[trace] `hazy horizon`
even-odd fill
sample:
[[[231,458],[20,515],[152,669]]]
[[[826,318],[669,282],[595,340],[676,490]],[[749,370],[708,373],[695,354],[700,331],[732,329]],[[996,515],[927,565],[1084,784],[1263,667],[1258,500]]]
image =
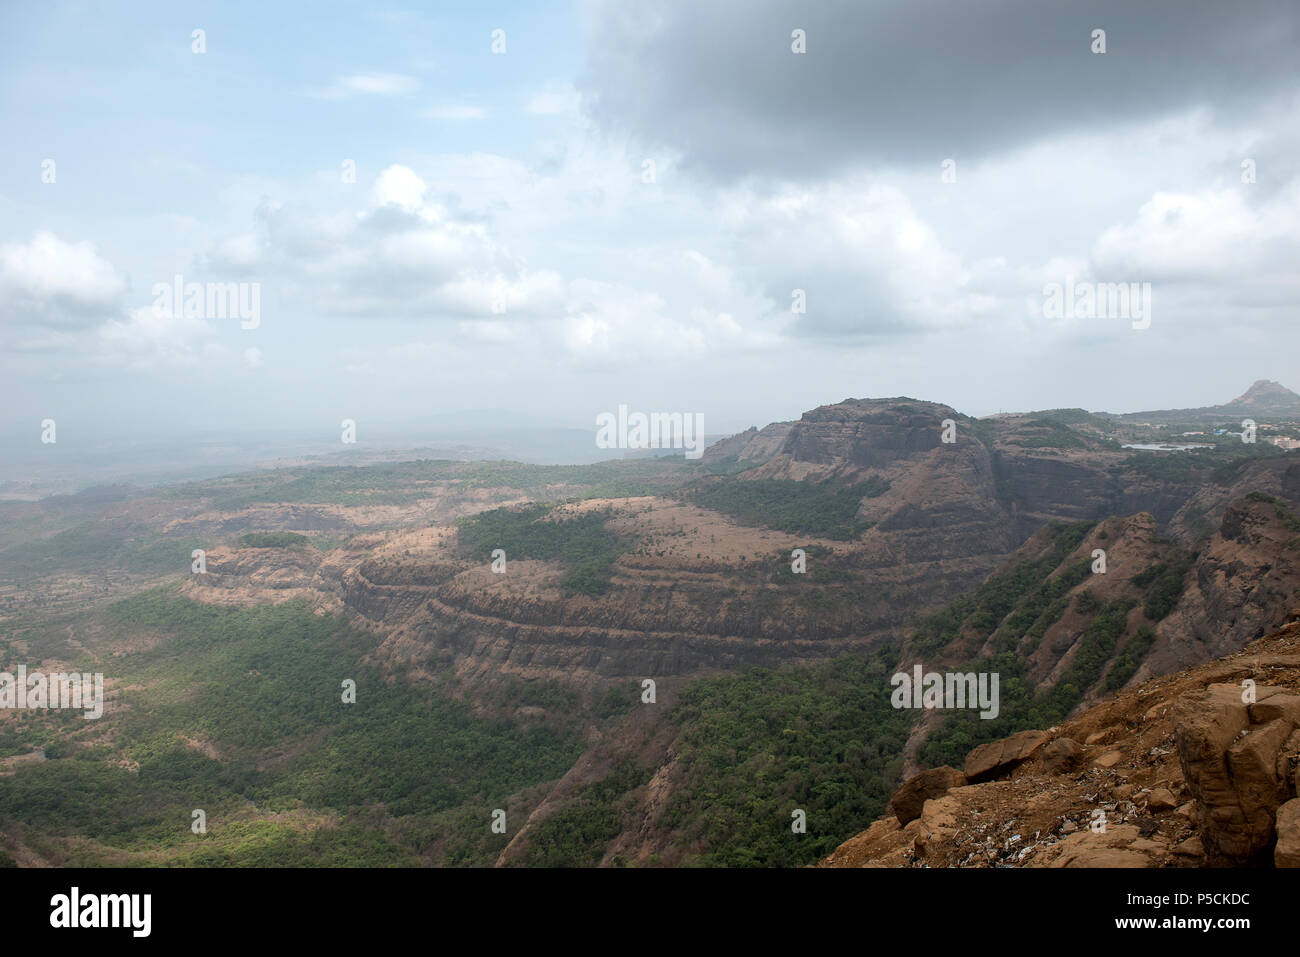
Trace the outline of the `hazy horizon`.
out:
[[[189,7],[64,4],[0,12],[0,100],[9,136],[0,160],[0,429],[32,430],[53,417],[68,436],[163,435],[205,429],[330,431],[341,420],[400,422],[485,408],[524,409],[544,423],[579,427],[616,406],[701,413],[714,434],[783,419],[847,396],[915,395],[972,413],[1071,406],[1118,411],[1222,403],[1261,377],[1286,383],[1300,346],[1297,301],[1300,76],[1293,55],[1300,13],[1276,4],[1099,3],[1075,11],[1019,2],[947,9],[941,31],[922,5],[832,4],[813,10],[768,0],[735,17],[724,4],[493,4],[453,13],[324,5],[310,29],[294,14],[243,3]],[[1147,326],[1121,318],[1054,317],[1044,303],[1048,285],[1149,283]],[[186,284],[257,286],[257,319],[185,312]],[[182,302],[162,296],[181,277]]]

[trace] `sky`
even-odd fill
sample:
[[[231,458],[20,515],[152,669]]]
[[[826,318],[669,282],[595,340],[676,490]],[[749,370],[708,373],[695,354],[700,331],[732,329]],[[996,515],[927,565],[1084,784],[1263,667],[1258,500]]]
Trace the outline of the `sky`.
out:
[[[782,420],[847,397],[908,395],[947,403],[968,414],[1074,406],[1116,412],[1224,403],[1263,377],[1300,390],[1300,5],[1280,2],[961,0],[884,0],[358,4],[56,2],[0,5],[0,428],[36,437],[45,417],[93,436],[159,436],[202,429],[338,431],[341,419],[398,426],[433,416],[594,429],[597,415],[617,409],[701,413],[711,434]],[[1124,283],[1150,296],[1140,317],[1047,309],[1048,290]],[[223,313],[208,294],[230,283],[258,306],[255,319]],[[181,276],[182,302],[163,294]],[[184,284],[200,284],[192,310]]]

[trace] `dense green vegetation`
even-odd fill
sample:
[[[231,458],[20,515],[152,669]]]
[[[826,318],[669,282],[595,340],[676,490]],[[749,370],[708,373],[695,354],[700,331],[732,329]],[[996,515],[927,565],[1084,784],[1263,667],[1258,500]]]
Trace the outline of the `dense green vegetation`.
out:
[[[435,688],[387,680],[362,662],[374,643],[338,618],[314,615],[303,602],[232,610],[194,604],[156,590],[113,606],[113,626],[123,633],[163,634],[167,641],[112,660],[112,675],[127,689],[101,720],[113,728],[111,752],[88,722],[64,720],[45,763],[21,765],[0,791],[0,820],[43,834],[55,857],[69,852],[57,837],[83,838],[73,863],[105,863],[118,851],[174,863],[259,865],[418,864],[430,848],[454,837],[437,829],[458,815],[477,829],[467,837],[479,863],[489,862],[510,836],[489,834],[490,812],[522,789],[562,776],[583,749],[574,726],[538,723],[523,728],[509,721],[475,717],[468,706]],[[208,834],[196,837],[189,830],[192,808],[208,812]],[[554,696],[536,683],[519,699],[546,703]],[[344,679],[356,681],[356,704],[342,702]]]
[[[1255,491],[1248,494],[1246,498],[1253,502],[1269,504],[1273,505],[1275,513],[1284,526],[1291,531],[1300,532],[1300,518],[1290,511],[1286,503],[1282,500],[1263,492]]]
[[[306,535],[287,531],[275,531],[273,532],[256,532],[243,535],[239,540],[239,544],[245,547],[268,548],[281,548],[307,545],[309,541]]]
[[[1234,481],[1247,466],[1254,462],[1287,454],[1269,443],[1244,443],[1233,441],[1221,444],[1214,448],[1175,452],[1136,452],[1122,461],[1115,471],[1133,471],[1154,479],[1173,482],[1189,482],[1209,480],[1220,485],[1227,485]],[[1183,441],[1175,438],[1170,441]]]
[[[982,720],[975,711],[957,711],[947,714],[918,751],[918,760],[925,766],[948,764],[960,767],[966,754],[974,747],[1023,730],[1050,727],[1062,721],[1079,702],[1086,690],[1097,683],[1107,662],[1114,653],[1118,638],[1123,633],[1128,611],[1137,603],[1131,598],[1122,598],[1105,604],[1086,627],[1074,660],[1065,674],[1053,685],[1036,691],[1027,678],[1022,657],[1012,650],[1001,651],[993,656],[969,663],[961,670],[995,673],[999,675],[999,714],[997,720]]]
[[[1145,617],[1155,622],[1162,620],[1172,611],[1182,593],[1184,580],[1193,563],[1192,556],[1180,552],[1174,559],[1156,563],[1132,578],[1133,583],[1143,590],[1143,609]]]
[[[1042,430],[1043,434],[1028,436],[1017,436],[1007,440],[1007,444],[1028,448],[1039,448],[1062,449],[1084,448],[1087,444],[1066,424],[1054,418],[1046,417],[1027,421],[1020,427],[1027,428],[1036,428]]]
[[[678,728],[679,780],[664,816],[664,825],[677,830],[684,843],[704,849],[686,862],[710,866],[791,866],[819,859],[882,812],[900,779],[902,747],[916,718],[915,712],[895,710],[890,703],[891,654],[882,652],[872,656],[839,659],[812,667],[785,670],[753,669],[737,675],[693,680],[683,691],[670,719]],[[807,834],[792,833],[792,811],[806,811]]]
[[[1083,425],[1089,425],[1106,431],[1115,428],[1115,420],[1111,415],[1094,413],[1077,407],[1059,409],[1043,410],[1037,414],[1043,419],[1068,426]]]
[[[777,670],[754,668],[735,675],[691,680],[666,718],[676,733],[673,748],[680,757],[660,826],[672,832],[673,844],[693,849],[681,863],[688,866],[798,866],[819,859],[883,811],[901,776],[901,749],[916,719],[915,712],[895,710],[890,703],[890,651],[866,657],[847,657],[808,667]],[[623,759],[601,780],[578,790],[563,810],[530,828],[529,845],[521,863],[552,866],[588,866],[600,862],[615,836],[638,823],[636,793],[654,771]],[[795,810],[805,811],[807,833],[792,831]]]
[[[1142,624],[1122,648],[1118,648],[1131,610],[1140,600],[1126,596],[1104,603],[1086,591],[1075,599],[1075,610],[1090,618],[1069,669],[1052,686],[1034,691],[1026,679],[1023,662],[1047,628],[1063,616],[1069,601],[1068,591],[1087,577],[1089,562],[1083,560],[1052,579],[1032,585],[1032,568],[1021,564],[998,583],[997,591],[1006,596],[1018,581],[1025,588],[993,636],[993,656],[969,662],[964,669],[999,673],[1001,710],[997,722],[984,722],[972,713],[948,714],[922,747],[917,757],[926,765],[960,762],[972,747],[1025,729],[1050,727],[1066,718],[1090,688],[1099,685],[1108,693],[1119,689],[1131,678],[1154,643],[1155,634],[1151,624]],[[1183,582],[1193,558],[1178,550],[1170,560],[1157,562],[1132,579],[1141,592],[1144,617],[1158,623],[1172,610],[1182,592]],[[969,611],[992,605],[991,616],[1008,607],[1008,601],[990,602],[985,592],[987,585],[954,604]],[[950,608],[928,620],[946,622],[949,635],[962,622]],[[982,647],[983,635],[967,647]]]
[[[499,508],[464,519],[458,525],[459,544],[463,554],[488,560],[493,550],[503,548],[508,559],[523,558],[564,562],[570,569],[562,584],[572,591],[591,595],[603,593],[608,586],[613,564],[631,544],[607,528],[605,523],[610,514],[608,510],[592,511],[556,518],[550,505],[532,505],[521,508]]]
[[[911,647],[921,653],[958,646],[964,629],[969,631],[968,649],[973,652],[984,644],[998,626],[1027,595],[1034,596],[1024,614],[1017,617],[1015,624],[1032,624],[1051,602],[1058,600],[1063,593],[1061,584],[1049,584],[1049,576],[1079,544],[1093,527],[1093,523],[1053,523],[1051,548],[1042,558],[1022,560],[992,575],[980,586],[941,609],[920,619],[913,632]]]
[[[649,780],[654,770],[642,768],[625,759],[603,778],[578,790],[560,811],[531,828],[528,843],[520,862],[527,866],[562,867],[594,867],[601,863],[608,845],[627,825],[635,804],[634,791]]]
[[[1105,603],[1087,590],[1072,599],[1069,593],[1090,575],[1090,559],[1081,559],[1057,572],[1067,555],[1082,541],[1089,524],[1058,526],[1050,552],[1041,559],[1021,561],[990,577],[983,585],[918,623],[911,645],[919,653],[964,647],[972,655],[989,643],[991,655],[970,660],[958,670],[999,674],[1000,711],[997,720],[983,720],[974,712],[948,713],[917,753],[922,765],[960,764],[971,748],[1021,730],[1050,727],[1066,718],[1089,689],[1100,686],[1107,692],[1119,689],[1132,677],[1155,641],[1152,624],[1144,624],[1120,647],[1131,609],[1141,603],[1145,618],[1154,624],[1169,614],[1180,596],[1193,557],[1167,542],[1170,556],[1132,577],[1142,597],[1121,596]],[[1048,629],[1065,615],[1073,599],[1074,611],[1088,618],[1069,668],[1051,686],[1035,690],[1028,681],[1024,665]]]
[[[197,539],[165,538],[154,533],[132,529],[124,530],[109,524],[85,522],[47,537],[17,544],[0,552],[0,577],[21,580],[52,575],[58,572],[88,574],[113,568],[142,573],[165,571],[169,569],[188,570],[191,550],[203,546]]]
[[[1156,637],[1151,625],[1143,624],[1124,646],[1107,675],[1104,688],[1107,693],[1111,693],[1123,687],[1133,676],[1153,644]]]
[[[760,525],[787,532],[822,536],[842,540],[854,538],[870,527],[869,523],[857,521],[855,517],[862,499],[880,496],[889,489],[889,481],[877,476],[873,476],[863,482],[844,487],[782,479],[733,480],[693,486],[689,496],[698,505],[723,513],[746,525]]]

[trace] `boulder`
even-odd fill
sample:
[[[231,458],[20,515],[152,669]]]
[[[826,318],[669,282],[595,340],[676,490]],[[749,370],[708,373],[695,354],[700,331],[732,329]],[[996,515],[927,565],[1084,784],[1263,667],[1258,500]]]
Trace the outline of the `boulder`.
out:
[[[1196,801],[1198,826],[1210,866],[1240,866],[1265,863],[1274,838],[1274,815],[1290,795],[1290,786],[1279,774],[1279,755],[1293,730],[1289,720],[1281,716],[1260,724],[1251,724],[1249,707],[1241,700],[1242,688],[1233,684],[1213,684],[1198,693],[1186,695],[1178,704],[1174,721],[1176,743],[1186,786]],[[1258,688],[1256,705],[1276,695],[1276,689]],[[1261,718],[1274,712],[1259,709]]]
[[[1093,765],[1098,768],[1107,769],[1115,767],[1124,757],[1123,751],[1117,750],[1112,750],[1100,756],[1094,760]]]
[[[1149,811],[1156,813],[1172,810],[1177,807],[1177,799],[1169,789],[1163,787],[1152,790],[1147,796],[1146,806]]]
[[[1274,720],[1283,719],[1288,721],[1293,727],[1300,726],[1300,696],[1283,689],[1268,687],[1259,687],[1257,691],[1256,703],[1248,705],[1248,712],[1253,723],[1264,724]]]
[[[1058,774],[1067,773],[1075,769],[1081,762],[1083,754],[1083,748],[1075,741],[1067,737],[1061,737],[1047,744],[1040,753],[1040,758],[1043,770],[1050,774]]]
[[[948,765],[923,771],[910,778],[900,786],[891,799],[888,810],[895,815],[900,825],[905,825],[920,816],[926,801],[944,795],[950,788],[963,786],[968,782],[964,773]]]
[[[1277,776],[1288,786],[1290,796],[1300,796],[1300,730],[1294,730],[1282,746],[1277,756]]]
[[[1288,798],[1286,786],[1277,776],[1277,754],[1292,730],[1289,722],[1280,719],[1252,728],[1229,748],[1227,756],[1240,810],[1243,829],[1240,853],[1248,860],[1266,852],[1273,841],[1275,817],[1278,809]]]
[[[955,835],[957,827],[957,817],[961,804],[953,795],[945,795],[938,798],[925,801],[921,814],[917,821],[919,825],[913,844],[915,855],[919,858],[934,857],[942,846],[951,841]]]
[[[1053,868],[1146,868],[1158,866],[1166,851],[1162,846],[1143,838],[1137,826],[1121,824],[1108,827],[1105,833],[1097,833],[1087,829],[1067,836],[1058,844],[1059,850],[1046,866]]]
[[[1275,867],[1295,868],[1300,867],[1300,799],[1292,799],[1281,806],[1278,810],[1275,823],[1277,839],[1274,855]]]
[[[1034,754],[1047,738],[1047,731],[1024,731],[1003,739],[977,747],[966,756],[964,767],[965,775],[969,782],[976,783],[991,780],[1006,774]]]

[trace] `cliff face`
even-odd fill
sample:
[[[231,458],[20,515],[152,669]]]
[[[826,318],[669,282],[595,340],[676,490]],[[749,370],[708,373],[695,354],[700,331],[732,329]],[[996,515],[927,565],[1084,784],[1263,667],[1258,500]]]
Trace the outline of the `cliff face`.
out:
[[[1286,611],[1300,600],[1300,523],[1282,500],[1265,500],[1257,493],[1236,501],[1226,508],[1220,529],[1200,553],[1176,607],[1157,629],[1157,643],[1137,676],[1137,680],[1226,654],[1280,626]]]
[[[714,464],[734,456],[741,463],[759,464],[768,460],[780,451],[791,430],[793,422],[770,423],[762,429],[754,427],[720,441],[707,448],[702,458],[705,464]]]
[[[737,474],[700,479],[741,488],[752,480],[794,480],[815,493],[871,485],[852,518],[867,528],[847,541],[778,530],[694,506],[689,496],[592,500],[580,507],[607,510],[607,528],[632,543],[614,562],[608,586],[600,595],[566,591],[563,563],[511,560],[506,575],[491,574],[485,556],[465,557],[444,511],[431,523],[410,512],[406,531],[357,536],[346,547],[314,556],[220,554],[211,577],[187,585],[195,595],[231,600],[244,582],[248,594],[277,599],[314,590],[383,634],[379,658],[430,672],[443,666],[480,678],[496,671],[548,677],[598,679],[680,675],[745,665],[812,661],[897,638],[911,621],[979,584],[1046,521],[1094,521],[1137,512],[1151,519],[1110,529],[1120,548],[1135,548],[1106,578],[1079,587],[1103,595],[1165,554],[1154,541],[1166,523],[1177,525],[1194,493],[1204,497],[1199,516],[1215,515],[1219,501],[1190,481],[1161,481],[1124,468],[1127,457],[1039,418],[1022,416],[977,423],[945,405],[899,398],[844,402],[811,410],[798,421],[742,433],[712,447],[717,460],[760,463]],[[1198,660],[1254,637],[1268,616],[1248,610],[1271,600],[1267,587],[1241,611],[1214,581],[1239,579],[1225,544],[1221,569],[1203,571],[1202,605],[1190,599],[1176,621],[1186,638],[1162,640],[1152,667],[1171,667]],[[338,510],[323,506],[253,506],[231,514],[209,513],[193,518],[181,531],[338,527]],[[1069,612],[1030,650],[1033,680],[1050,682],[1073,659],[1087,618]],[[1256,464],[1239,477],[1242,488],[1258,480],[1280,491],[1300,478],[1272,462]],[[810,550],[806,575],[789,574],[791,550]],[[349,523],[392,521],[382,508],[363,514],[351,509]],[[953,421],[955,442],[944,442],[945,420]],[[1072,561],[1104,543],[1090,539]]]
[[[971,750],[962,768],[928,770],[907,780],[895,793],[889,813],[843,844],[819,865],[825,867],[1097,867],[1300,866],[1300,619],[1231,656],[1139,685],[1055,728],[1027,732]]]
[[[850,400],[836,405],[820,407],[804,414],[800,421],[794,424],[779,454],[793,461],[826,466],[847,466],[864,469],[883,469],[906,458],[940,447],[943,420],[960,418],[948,405],[899,399],[895,400]]]

